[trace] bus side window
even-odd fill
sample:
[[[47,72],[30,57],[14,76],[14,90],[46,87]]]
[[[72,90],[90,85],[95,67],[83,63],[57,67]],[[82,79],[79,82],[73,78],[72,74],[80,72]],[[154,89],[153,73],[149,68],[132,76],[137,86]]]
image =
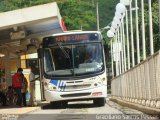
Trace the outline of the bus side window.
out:
[[[45,60],[46,68],[45,69],[47,72],[50,71],[54,70],[53,63],[51,62],[52,60],[51,55],[49,50],[45,50]],[[47,61],[47,59],[48,59],[48,60]]]

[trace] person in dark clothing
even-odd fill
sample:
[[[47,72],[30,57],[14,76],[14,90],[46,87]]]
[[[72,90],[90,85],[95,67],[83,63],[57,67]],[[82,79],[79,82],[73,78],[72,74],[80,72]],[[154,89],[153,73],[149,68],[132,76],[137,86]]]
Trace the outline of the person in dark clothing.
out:
[[[9,86],[7,92],[6,91],[6,96],[8,104],[13,104],[14,98],[14,91],[12,87],[13,86]]]
[[[0,102],[2,102],[2,105],[5,106],[6,106],[6,99],[7,101],[5,94],[4,93],[0,91]]]
[[[28,83],[26,78],[23,73],[22,75],[21,73],[22,77],[22,90],[21,88],[22,95],[23,105],[26,106],[27,106],[26,101],[26,96],[28,85]]]
[[[22,95],[21,91],[22,87],[22,78],[23,80],[21,73],[22,75],[23,69],[22,68],[18,68],[17,71],[18,72],[14,74],[12,78],[12,85],[15,91],[18,96],[17,103],[15,103],[19,106],[23,105],[22,104]]]

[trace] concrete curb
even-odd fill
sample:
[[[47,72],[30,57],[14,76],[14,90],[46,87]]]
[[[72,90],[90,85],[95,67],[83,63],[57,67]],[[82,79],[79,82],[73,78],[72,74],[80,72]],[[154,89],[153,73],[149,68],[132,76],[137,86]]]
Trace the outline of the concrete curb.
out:
[[[19,115],[28,114],[41,109],[41,108],[47,104],[49,103],[46,102],[42,102],[40,103],[36,106],[32,107],[15,107],[17,106],[13,107],[15,106],[1,108],[0,110],[0,114],[15,114]]]
[[[37,106],[39,107],[29,107],[15,108],[5,108],[0,110],[0,120],[16,120],[22,117],[31,113],[40,109],[41,109],[41,106]]]
[[[140,111],[146,114],[153,115],[158,115],[159,117],[160,113],[160,109],[152,108],[144,106],[138,104],[132,103],[122,100],[114,98],[109,98],[109,100],[110,100],[117,103],[117,104],[121,104],[120,105],[135,109]]]
[[[15,114],[20,115],[29,113],[35,111],[39,109],[41,109],[41,107],[37,106],[35,107],[28,107],[16,108],[12,107],[14,108],[4,108],[0,110],[0,113],[3,114]]]

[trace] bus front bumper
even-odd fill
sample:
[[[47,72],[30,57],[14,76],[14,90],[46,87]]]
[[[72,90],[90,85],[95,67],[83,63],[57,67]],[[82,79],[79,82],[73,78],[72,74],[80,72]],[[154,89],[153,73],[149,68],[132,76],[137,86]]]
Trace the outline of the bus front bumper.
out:
[[[102,86],[98,87],[90,89],[75,91],[64,92],[62,91],[54,91],[46,90],[45,93],[45,97],[48,102],[59,101],[70,101],[85,99],[83,100],[98,98],[103,98],[107,97],[107,90],[106,86]]]

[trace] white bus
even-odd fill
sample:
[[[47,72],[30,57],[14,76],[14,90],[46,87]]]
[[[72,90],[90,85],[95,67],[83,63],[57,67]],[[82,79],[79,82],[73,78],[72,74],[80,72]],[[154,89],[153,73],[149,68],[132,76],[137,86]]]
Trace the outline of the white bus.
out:
[[[38,51],[39,58],[41,59],[41,72],[42,80],[44,88],[44,95],[46,100],[53,103],[66,105],[69,101],[82,100],[93,100],[93,103],[100,106],[105,106],[105,99],[107,96],[107,80],[106,75],[105,58],[101,33],[96,31],[83,31],[81,32],[72,32],[57,34],[44,38],[42,46]]]

